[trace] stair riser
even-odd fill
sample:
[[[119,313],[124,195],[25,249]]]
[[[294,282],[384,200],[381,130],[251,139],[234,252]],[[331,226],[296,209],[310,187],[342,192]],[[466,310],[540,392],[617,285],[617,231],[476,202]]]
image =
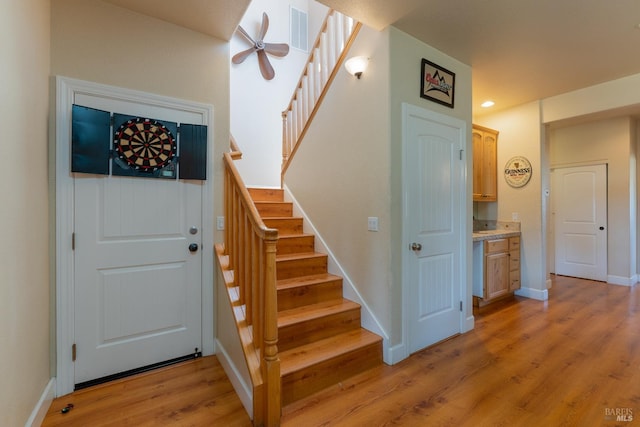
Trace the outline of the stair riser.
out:
[[[291,217],[293,214],[293,207],[292,203],[280,202],[261,202],[255,204],[258,211],[262,218],[275,217]]]
[[[269,201],[280,202],[284,201],[284,191],[281,189],[268,189],[252,188],[247,189],[253,201]]]
[[[366,370],[380,365],[382,358],[382,343],[376,343],[327,360],[303,370],[297,371],[282,377],[282,404],[286,405],[316,392]]]
[[[335,280],[321,283],[280,290],[278,292],[278,310],[286,310],[303,306],[336,299],[342,298],[342,280]]]
[[[276,261],[276,270],[277,280],[290,279],[288,278],[326,273],[327,271],[327,256],[320,256],[318,257],[314,257],[291,260]]]
[[[279,238],[277,245],[277,254],[288,254],[301,253],[314,252],[314,238],[313,234],[308,236],[302,236]]]
[[[358,308],[325,316],[320,318],[308,320],[284,327],[278,328],[278,347],[279,351],[283,351],[342,333],[360,328],[360,308]]]
[[[263,221],[267,227],[272,228],[278,229],[279,236],[280,235],[301,234],[303,231],[303,218],[280,218],[276,219],[272,218],[264,218]]]

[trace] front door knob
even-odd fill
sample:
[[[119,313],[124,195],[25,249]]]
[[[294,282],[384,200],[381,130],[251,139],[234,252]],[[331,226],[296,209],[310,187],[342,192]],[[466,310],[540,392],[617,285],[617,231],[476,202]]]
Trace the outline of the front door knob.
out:
[[[422,245],[419,243],[414,242],[414,243],[411,244],[411,250],[416,251],[416,252],[421,250],[422,249]]]
[[[192,252],[193,253],[198,251],[198,244],[196,243],[191,243],[188,248],[190,252]]]

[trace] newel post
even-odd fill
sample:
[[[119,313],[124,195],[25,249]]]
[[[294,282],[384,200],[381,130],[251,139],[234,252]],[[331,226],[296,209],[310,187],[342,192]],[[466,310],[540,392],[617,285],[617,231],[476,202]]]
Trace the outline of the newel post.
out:
[[[278,339],[277,318],[276,260],[276,254],[277,232],[274,236],[268,236],[265,238],[266,266],[265,271],[266,275],[265,280],[264,299],[265,303],[264,324],[264,351],[262,367],[266,386],[264,391],[266,395],[264,400],[266,405],[265,412],[265,425],[270,426],[279,426],[281,415],[281,392],[280,363],[277,346]]]

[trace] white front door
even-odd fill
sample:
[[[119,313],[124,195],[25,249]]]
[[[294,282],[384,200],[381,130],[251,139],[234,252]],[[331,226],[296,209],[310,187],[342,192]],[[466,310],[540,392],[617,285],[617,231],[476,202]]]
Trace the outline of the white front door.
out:
[[[409,352],[412,353],[460,332],[462,321],[462,291],[464,283],[461,258],[463,249],[462,222],[464,215],[465,163],[463,153],[466,135],[466,124],[457,119],[405,105],[404,118],[404,220],[404,288],[406,293],[408,341]]]
[[[193,354],[202,350],[201,323],[201,207],[201,183],[175,180],[75,174],[75,341],[76,347],[75,384]]]
[[[182,357],[202,351],[202,304],[203,182],[190,180],[98,175],[75,173],[73,177],[74,223],[74,339],[76,359],[74,365],[74,385]],[[163,105],[140,104],[137,100],[79,93],[73,101],[79,105],[118,113],[181,123],[198,123],[197,115]]]
[[[571,276],[601,281],[607,281],[607,165],[599,165],[559,168],[553,171],[553,192],[555,223],[555,274]]]

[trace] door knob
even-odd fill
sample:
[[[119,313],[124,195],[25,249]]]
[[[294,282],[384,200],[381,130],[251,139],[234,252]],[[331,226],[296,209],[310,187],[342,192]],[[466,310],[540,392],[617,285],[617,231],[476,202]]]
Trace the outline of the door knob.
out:
[[[600,225],[599,230],[604,230],[604,228],[605,227],[601,226]]]
[[[190,252],[192,252],[193,253],[198,251],[198,247],[199,247],[197,243],[191,243],[188,248]]]
[[[420,251],[422,249],[422,245],[419,243],[414,242],[414,243],[411,244],[411,250],[416,251]]]

